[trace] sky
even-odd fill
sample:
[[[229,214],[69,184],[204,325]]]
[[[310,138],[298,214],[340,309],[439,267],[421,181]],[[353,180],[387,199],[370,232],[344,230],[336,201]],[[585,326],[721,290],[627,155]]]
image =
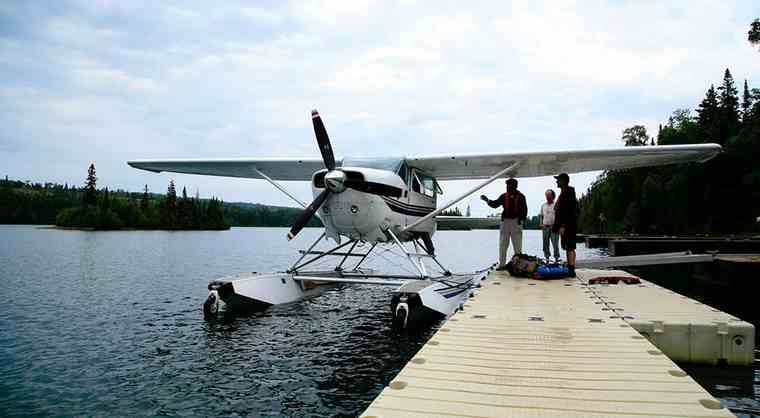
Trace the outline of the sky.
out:
[[[760,53],[746,42],[749,23],[760,16],[758,1],[553,1],[549,2],[333,1],[158,2],[86,0],[0,2],[0,175],[31,181],[83,184],[88,165],[95,162],[100,186],[137,191],[147,184],[152,192],[165,192],[169,179],[204,197],[292,206],[292,202],[265,181],[146,172],[127,167],[126,160],[144,158],[319,157],[309,112],[317,107],[327,127],[336,155],[361,157],[606,148],[620,146],[622,129],[642,123],[653,136],[675,108],[695,108],[711,83],[719,84],[727,67],[739,84],[747,79],[751,87],[760,87]],[[531,214],[537,214],[545,189],[554,186],[552,177],[519,180]],[[444,182],[444,202],[473,186],[473,181]],[[477,199],[477,194],[457,205],[463,210],[470,204],[474,217],[494,212]],[[578,192],[583,193],[599,173],[571,175]],[[285,184],[304,201],[312,198],[307,182]],[[492,199],[504,190],[501,180],[483,189]]]

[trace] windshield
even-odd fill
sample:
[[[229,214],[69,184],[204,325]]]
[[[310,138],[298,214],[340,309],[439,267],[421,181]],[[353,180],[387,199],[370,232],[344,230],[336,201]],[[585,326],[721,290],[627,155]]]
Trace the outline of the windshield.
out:
[[[404,159],[402,158],[344,158],[341,163],[341,167],[361,167],[384,170],[395,172],[398,172],[399,168],[403,165]]]

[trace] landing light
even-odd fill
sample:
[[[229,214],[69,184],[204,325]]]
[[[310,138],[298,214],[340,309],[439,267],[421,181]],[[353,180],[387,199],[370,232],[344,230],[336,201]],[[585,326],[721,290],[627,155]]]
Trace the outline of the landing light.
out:
[[[358,213],[359,209],[358,206],[354,205],[353,204],[350,208],[351,213],[354,214]]]

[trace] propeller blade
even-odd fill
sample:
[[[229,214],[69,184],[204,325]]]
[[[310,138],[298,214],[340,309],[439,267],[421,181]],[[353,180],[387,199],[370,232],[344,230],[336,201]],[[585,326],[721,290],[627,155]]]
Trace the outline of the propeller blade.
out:
[[[375,195],[399,198],[402,194],[402,190],[396,187],[380,183],[357,180],[351,180],[349,179],[344,182],[345,187],[359,191]]]
[[[318,145],[326,168],[331,171],[335,169],[335,160],[334,155],[326,129],[316,109],[311,111],[314,129]]]
[[[287,235],[288,240],[292,240],[303,228],[322,205],[330,193],[326,188],[322,193],[317,196],[304,210],[295,221]]]

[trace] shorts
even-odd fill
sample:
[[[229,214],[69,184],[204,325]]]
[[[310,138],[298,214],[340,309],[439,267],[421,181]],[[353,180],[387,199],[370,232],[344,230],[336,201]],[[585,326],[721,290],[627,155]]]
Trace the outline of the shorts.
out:
[[[564,229],[564,233],[561,237],[561,246],[563,250],[570,251],[576,249],[577,232],[575,227],[570,228],[566,227]]]

